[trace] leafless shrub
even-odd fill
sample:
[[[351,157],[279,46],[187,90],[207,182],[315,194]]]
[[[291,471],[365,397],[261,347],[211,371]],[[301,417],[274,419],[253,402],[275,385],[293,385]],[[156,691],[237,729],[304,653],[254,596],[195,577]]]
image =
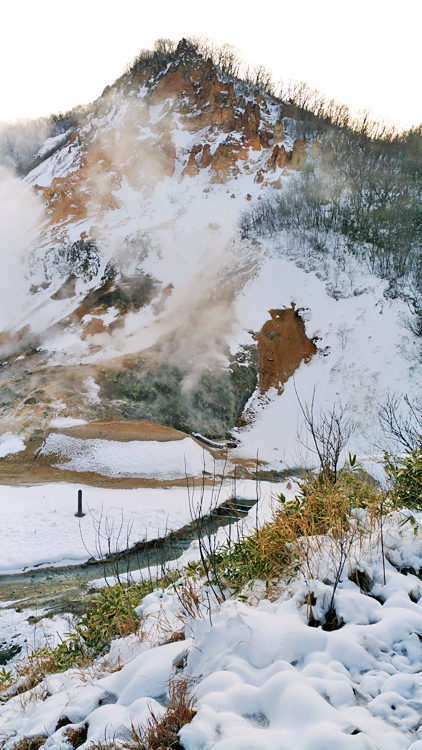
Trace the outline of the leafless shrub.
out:
[[[214,466],[214,473],[212,479],[211,497],[208,507],[205,509],[205,493],[206,487],[204,474],[202,483],[199,489],[199,498],[194,487],[189,485],[189,480],[186,476],[188,497],[189,509],[198,542],[200,556],[207,581],[217,601],[222,604],[226,597],[223,585],[215,565],[215,554],[218,547],[218,541],[215,533],[211,528],[208,522],[209,514],[217,509],[219,505],[219,501],[223,485],[225,472],[223,471],[222,476],[218,477]]]
[[[245,68],[242,76],[244,80],[259,89],[270,95],[275,95],[275,85],[273,81],[273,75],[271,70],[262,65],[252,67],[248,66]]]
[[[379,409],[379,419],[383,430],[386,437],[394,440],[404,448],[411,451],[414,450],[419,443],[422,432],[422,398],[418,398],[411,402],[407,394],[400,396],[396,394],[389,394]]]
[[[105,580],[107,587],[109,575],[121,584],[128,581],[130,570],[130,561],[128,553],[131,547],[131,541],[133,524],[132,520],[125,521],[123,510],[119,519],[110,519],[104,512],[103,506],[98,516],[88,509],[95,532],[95,538],[94,549],[90,549],[85,542],[81,521],[79,524],[81,540],[90,559],[94,558],[103,562]]]
[[[392,141],[397,135],[397,127],[387,119],[378,120],[372,117],[369,108],[352,115],[348,106],[333,98],[329,98],[316,88],[302,81],[287,80],[280,83],[279,97],[284,101],[295,105],[300,111],[301,118],[317,118],[337,128],[346,128],[366,139]]]
[[[171,55],[175,52],[177,46],[175,42],[167,38],[158,38],[154,43],[154,51],[163,56],[167,57]]]
[[[355,429],[355,424],[349,413],[349,408],[339,402],[326,411],[322,411],[317,415],[315,411],[315,402],[316,388],[314,388],[310,404],[303,403],[300,398],[295,385],[295,391],[304,420],[304,425],[308,435],[308,440],[299,439],[302,445],[317,456],[321,476],[324,482],[336,483],[341,454],[348,443]]]
[[[185,578],[182,585],[175,584],[174,588],[180,603],[182,606],[184,611],[192,618],[202,618],[203,614],[200,597],[194,583],[191,578]]]

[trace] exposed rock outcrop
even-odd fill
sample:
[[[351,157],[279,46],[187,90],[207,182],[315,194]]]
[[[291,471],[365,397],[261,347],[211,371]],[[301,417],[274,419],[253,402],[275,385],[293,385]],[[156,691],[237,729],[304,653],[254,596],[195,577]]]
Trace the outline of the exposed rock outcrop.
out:
[[[296,170],[300,170],[304,167],[306,160],[306,144],[301,138],[297,138],[294,142],[291,156],[290,161],[288,166],[292,169]]]

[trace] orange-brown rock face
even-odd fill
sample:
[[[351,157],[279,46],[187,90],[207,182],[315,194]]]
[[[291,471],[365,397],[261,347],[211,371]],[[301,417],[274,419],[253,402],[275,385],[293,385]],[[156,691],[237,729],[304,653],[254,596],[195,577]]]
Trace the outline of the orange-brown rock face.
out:
[[[273,149],[268,163],[270,169],[275,170],[277,166],[282,169],[286,167],[288,161],[286,152],[284,146],[275,145]]]
[[[304,323],[295,309],[293,302],[291,308],[279,310],[270,310],[271,319],[265,323],[260,332],[255,335],[260,358],[260,365],[258,381],[260,392],[264,393],[271,387],[275,387],[280,395],[286,382],[303,361],[308,363],[317,350],[313,342],[306,336]]]
[[[110,146],[105,138],[102,146],[94,143],[88,147],[79,147],[80,167],[64,177],[55,177],[49,186],[43,187],[34,184],[34,188],[43,199],[46,205],[46,211],[49,221],[52,225],[59,225],[64,223],[78,221],[87,217],[89,207],[102,215],[109,210],[114,210],[120,207],[120,203],[113,194],[114,190],[119,188],[121,183],[121,176],[114,168]]]
[[[276,122],[275,127],[274,125],[273,140],[273,145],[275,145],[278,143],[283,141],[284,137],[284,133],[283,126],[282,122]]]
[[[103,131],[93,128],[76,130],[67,143],[68,155],[75,154],[74,164],[65,177],[59,171],[48,187],[35,187],[46,203],[46,212],[51,225],[58,226],[92,217],[94,222],[101,221],[106,212],[120,208],[118,194],[124,177],[135,191],[174,174],[177,159],[183,158],[183,150],[176,151],[173,133],[176,129],[184,129],[193,135],[204,129],[203,141],[191,146],[181,175],[194,178],[202,169],[211,168],[212,182],[222,183],[238,174],[250,150],[269,154],[256,168],[255,183],[265,185],[267,170],[301,169],[306,160],[306,145],[298,138],[290,156],[282,145],[283,125],[280,119],[274,124],[270,117],[266,97],[256,92],[254,101],[237,94],[233,82],[221,81],[216,68],[210,60],[204,60],[188,42],[184,41],[178,47],[179,53],[164,70],[158,58],[129,76],[125,74],[116,88],[110,87],[99,102],[95,118],[106,116],[108,123]],[[112,125],[113,109],[117,110],[121,103],[121,96],[127,112]],[[216,135],[227,133],[225,140],[215,145]],[[161,109],[151,117],[150,106],[161,105]],[[134,96],[142,87],[142,96]]]
[[[175,168],[176,149],[171,137],[169,134],[165,134],[160,140],[157,145],[157,166],[159,170],[158,177],[160,173],[164,176],[172,176]]]
[[[65,221],[74,220],[78,220],[86,218],[87,213],[85,201],[81,200],[76,179],[71,180],[66,178],[54,178],[50,186],[42,188],[36,185],[35,188],[41,195],[46,204],[46,211],[52,224],[59,224]]]
[[[228,177],[238,174],[239,170],[237,163],[238,160],[245,160],[247,157],[247,148],[243,143],[236,139],[230,139],[230,137],[223,143],[219,144],[211,160],[212,169],[215,173],[212,179],[213,182],[224,182]]]
[[[200,164],[201,168],[206,168],[211,164],[212,158],[211,154],[210,145],[205,143],[202,149],[202,154],[200,160]]]
[[[98,334],[106,332],[106,327],[101,319],[93,317],[89,322],[85,324],[82,336],[83,340],[88,336],[92,336]]]
[[[246,134],[251,135],[257,135],[260,123],[260,108],[258,104],[248,101],[243,113],[237,118],[236,125],[236,131],[242,131]]]
[[[182,175],[195,176],[199,171],[199,165],[197,160],[197,156],[202,153],[203,148],[201,144],[200,144],[193,147],[189,155],[188,163],[183,170]]]
[[[151,95],[150,101],[153,105],[158,104],[169,98],[176,98],[181,96],[185,92],[187,83],[189,80],[189,89],[188,94],[192,93],[192,83],[186,76],[182,76],[182,72],[177,69],[161,78]]]
[[[300,137],[294,141],[289,167],[290,168],[296,170],[302,169],[305,164],[306,160],[306,144]]]

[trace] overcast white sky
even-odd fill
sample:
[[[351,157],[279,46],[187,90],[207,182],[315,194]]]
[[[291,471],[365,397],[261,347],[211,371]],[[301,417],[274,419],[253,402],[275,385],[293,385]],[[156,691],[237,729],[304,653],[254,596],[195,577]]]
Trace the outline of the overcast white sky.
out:
[[[143,47],[151,48],[156,37],[167,37],[177,41],[184,36],[206,35],[220,44],[227,42],[234,44],[251,64],[263,64],[272,69],[275,80],[292,78],[305,81],[357,110],[367,108],[378,118],[386,117],[404,127],[422,122],[421,57],[422,0],[402,0],[398,3],[387,0],[330,0],[290,2],[267,0],[253,3],[216,0],[206,3],[199,0],[149,0],[70,0],[2,0],[0,11],[1,34],[0,47],[0,120],[37,116],[65,110],[96,98],[106,86],[121,74],[125,64]]]

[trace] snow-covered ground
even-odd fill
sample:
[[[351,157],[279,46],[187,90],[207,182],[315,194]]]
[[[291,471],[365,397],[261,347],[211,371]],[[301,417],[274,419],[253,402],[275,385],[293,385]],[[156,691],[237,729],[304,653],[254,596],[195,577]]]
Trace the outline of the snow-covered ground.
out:
[[[26,450],[25,449],[25,444],[21,436],[15,434],[10,432],[6,432],[0,436],[0,458]]]
[[[0,486],[0,523],[2,542],[0,548],[0,574],[17,572],[38,566],[77,564],[98,556],[100,546],[104,555],[108,552],[107,538],[110,537],[111,551],[119,551],[138,541],[155,539],[192,521],[187,488],[150,489],[104,489],[80,485],[83,492],[83,509],[86,514],[83,518],[76,518],[78,485],[61,483],[28,487]],[[194,505],[203,496],[202,508],[204,513],[233,496],[233,482],[226,481],[220,488],[202,487],[190,494]],[[237,498],[256,499],[256,483],[251,480],[236,483]],[[261,486],[261,495],[270,497],[281,491],[281,485],[263,482]]]
[[[61,434],[51,433],[42,446],[40,453],[44,455],[55,454],[66,461],[55,464],[58,468],[80,472],[94,472],[107,476],[129,476],[151,478],[159,480],[181,479],[185,477],[201,476],[205,470],[209,472],[224,470],[224,461],[214,462],[210,454],[190,438],[174,441],[137,441],[121,442],[113,440],[89,439],[80,439]]]
[[[250,412],[251,426],[236,431],[241,446],[234,453],[243,456],[257,455],[279,470],[294,466],[313,465],[314,459],[304,444],[309,443],[299,402],[309,406],[314,396],[316,421],[321,411],[327,413],[335,405],[341,404],[355,424],[355,431],[346,450],[357,454],[370,473],[380,474],[377,458],[385,441],[379,425],[378,410],[389,393],[408,394],[411,401],[419,396],[422,377],[422,364],[420,360],[420,342],[404,325],[409,312],[404,300],[387,298],[383,295],[387,284],[365,270],[352,258],[348,259],[346,270],[342,272],[332,259],[314,259],[307,264],[287,258],[285,245],[282,240],[268,245],[268,257],[264,260],[258,274],[246,284],[236,303],[237,316],[241,324],[237,330],[237,342],[246,342],[243,331],[259,329],[269,309],[288,308],[293,301],[305,322],[307,337],[317,340],[318,351],[308,364],[302,363],[292,378],[288,380],[281,396],[273,388],[263,396],[255,392],[245,409]],[[332,294],[333,286],[340,296]]]
[[[74,619],[72,615],[42,617],[42,610],[25,608],[25,601],[10,601],[8,602],[0,602],[0,649],[13,649],[14,656],[7,660],[8,666],[6,670],[10,670],[15,662],[24,658],[39,648],[53,647],[62,641],[71,630]]]
[[[196,615],[188,614],[171,588],[146,595],[137,611],[141,618],[139,633],[112,643],[110,653],[85,675],[80,669],[48,677],[33,692],[32,701],[14,697],[1,707],[0,731],[6,739],[6,750],[21,736],[45,735],[47,749],[67,749],[65,734],[69,729],[88,724],[87,748],[92,741],[125,741],[131,726],[140,727],[153,712],[158,718],[165,713],[169,682],[175,679],[188,679],[197,714],[179,733],[184,750],[369,750],[422,750],[422,603],[420,578],[398,572],[400,565],[422,567],[422,543],[409,527],[398,526],[398,518],[387,524],[384,539],[389,558],[385,561],[385,584],[379,544],[375,542],[371,550],[361,550],[360,565],[372,583],[369,596],[347,577],[347,567],[335,597],[337,615],[344,620],[343,628],[331,632],[308,626],[310,591],[314,595],[313,614],[316,619],[326,611],[332,590],[327,582],[293,580],[273,601],[263,598],[259,586],[249,603],[232,599],[209,611],[206,596]],[[172,631],[184,628],[185,641],[166,643]],[[57,730],[57,723],[65,716],[72,723]]]

